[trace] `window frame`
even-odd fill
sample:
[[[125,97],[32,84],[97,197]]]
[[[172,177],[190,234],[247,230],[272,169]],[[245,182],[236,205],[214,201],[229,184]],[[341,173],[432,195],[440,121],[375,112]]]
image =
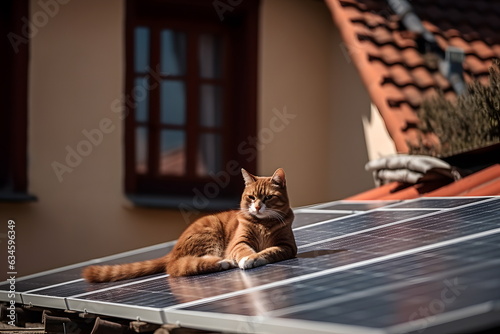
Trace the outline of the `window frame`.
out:
[[[222,170],[226,169],[225,163],[236,161],[240,167],[254,171],[257,164],[256,155],[244,156],[239,152],[239,143],[247,142],[256,135],[257,111],[257,69],[258,1],[243,3],[226,13],[222,21],[210,2],[194,0],[186,1],[167,0],[160,2],[152,0],[128,0],[126,11],[126,78],[125,87],[127,99],[125,106],[125,192],[133,202],[140,205],[170,207],[185,203],[192,203],[196,188],[202,191],[204,186],[214,180],[210,177],[202,177],[196,176],[195,166],[188,166],[188,175],[181,177],[150,175],[144,175],[136,173],[135,140],[135,131],[137,124],[134,115],[135,109],[132,100],[136,74],[134,70],[134,28],[147,25],[151,29],[150,46],[151,67],[156,68],[159,58],[158,42],[153,41],[153,30],[158,37],[161,29],[177,29],[188,32],[188,39],[202,31],[200,27],[226,34],[227,44],[232,46],[225,53],[226,60],[221,64],[226,68],[222,71],[227,73],[227,81],[223,86],[230,89],[231,83],[239,83],[231,92],[225,90],[224,99],[226,113],[223,117],[225,125],[222,129],[224,137],[231,141],[223,149]],[[240,175],[231,175],[231,180],[227,186],[220,187],[218,197],[211,200],[206,209],[219,208],[228,208],[239,200],[243,183]],[[187,141],[198,138],[200,126],[197,119],[198,99],[194,97],[186,111]],[[159,89],[152,89],[149,104],[155,118],[159,119]],[[205,79],[186,76],[187,92],[191,90],[191,98]],[[148,157],[149,166],[158,166],[160,153]],[[153,143],[148,144],[149,149],[159,153],[159,141],[157,137]],[[190,146],[187,161],[196,161],[194,149]],[[192,57],[196,54],[188,50],[187,57]],[[148,126],[162,126],[151,122]],[[198,60],[187,59],[188,64]],[[155,77],[156,73],[150,73],[149,77]],[[151,106],[152,101],[158,105]],[[234,114],[228,111],[237,110]],[[155,138],[154,134],[148,138]]]
[[[29,37],[25,35],[22,18],[29,18],[29,0],[6,0],[0,6],[2,10],[0,26],[4,38],[0,46],[0,63],[4,64],[0,72],[3,79],[0,90],[0,98],[3,104],[3,110],[0,114],[0,160],[2,164],[0,168],[0,177],[6,184],[0,190],[0,201],[11,202],[35,201],[36,197],[28,194],[27,150],[28,146],[28,75],[29,53]]]

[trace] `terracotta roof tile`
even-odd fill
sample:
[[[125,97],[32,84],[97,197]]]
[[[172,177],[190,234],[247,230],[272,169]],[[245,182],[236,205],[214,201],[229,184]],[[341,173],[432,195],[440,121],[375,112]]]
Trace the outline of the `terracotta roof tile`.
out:
[[[416,41],[412,38],[408,38],[411,36],[413,37],[413,34],[403,34],[399,31],[394,31],[393,36],[394,34],[394,41],[400,50],[402,50],[408,48],[413,48],[417,47],[417,45]]]
[[[465,195],[467,196],[495,196],[500,195],[500,177],[494,181],[486,185],[477,188],[470,192]]]
[[[395,182],[390,183],[347,198],[349,200],[399,200],[410,199],[420,197],[441,197],[464,196],[500,196],[500,164],[496,164],[483,170],[468,176],[462,179],[449,184],[431,183],[420,183],[412,185]]]
[[[404,87],[413,84],[414,82],[413,78],[409,71],[402,65],[395,65],[390,67],[389,66],[389,71],[388,75],[384,77],[382,85],[387,84],[393,84],[400,87]]]
[[[469,43],[473,51],[474,55],[475,55],[480,59],[485,60],[489,60],[493,58],[497,57],[494,50],[484,41],[482,40],[476,40]]]
[[[491,46],[491,48],[494,52],[496,56],[496,57],[500,57],[500,42],[499,44],[495,44]]]
[[[381,186],[347,198],[344,200],[376,200],[382,197],[392,193],[402,188],[409,187],[397,182],[393,182]]]
[[[450,40],[453,38],[460,38],[461,34],[459,30],[454,28],[451,24],[449,24],[445,23],[441,25],[441,29],[427,22],[426,27],[432,32],[436,34],[442,34],[444,39],[446,40]]]
[[[413,70],[411,73],[417,86],[424,89],[429,87],[433,87],[437,85],[436,81],[434,80],[433,73],[431,72],[427,69],[423,67],[421,67]]]
[[[402,61],[406,64],[408,68],[415,68],[419,66],[425,66],[425,62],[423,58],[416,49],[417,48],[410,48],[403,50],[399,53],[402,57]]]
[[[458,38],[455,44],[461,44],[459,45],[455,45],[450,42],[446,37],[441,34],[434,34],[436,41],[441,49],[445,50],[449,45],[459,47],[463,49],[464,47],[468,49],[470,49],[470,46],[467,44],[466,43],[462,43],[463,41],[462,39],[458,40]]]
[[[446,91],[451,89],[451,85],[449,81],[440,73],[439,72],[435,72],[434,74],[434,78],[439,89]]]
[[[354,200],[399,200],[420,197],[479,196],[500,196],[500,143],[479,149],[462,153],[448,158],[444,162],[449,165],[450,170],[446,173],[431,169],[427,171],[428,173],[414,184],[394,182],[378,187],[350,197],[347,199]],[[406,131],[409,138],[415,138],[418,134],[412,127]],[[454,181],[454,180],[457,171],[466,177]],[[406,164],[410,169],[415,168],[410,166],[417,166],[416,160],[414,164]],[[390,164],[386,163],[385,166],[393,166],[391,168],[395,168],[397,164]]]
[[[424,95],[426,89],[420,87],[418,88],[415,86],[408,86],[402,88],[404,96],[405,96],[405,101],[403,102],[407,102],[413,109],[417,110],[420,106],[423,99],[423,93]]]
[[[397,16],[393,13],[385,0],[326,0],[336,24],[346,45],[350,47],[350,54],[371,97],[381,114],[399,152],[408,152],[407,142],[415,140],[419,135],[406,130],[418,121],[417,113],[423,99],[434,95],[437,88],[445,91],[445,96],[454,99],[456,95],[447,79],[438,71],[436,65],[429,62],[429,56],[420,52],[416,34],[406,30]],[[443,51],[449,46],[461,47],[464,51],[464,78],[466,82],[477,79],[484,83],[488,82],[488,70],[493,58],[500,56],[500,1],[470,0],[422,0],[410,2],[425,28],[432,32],[439,46]],[[403,108],[410,108],[412,113],[400,112]]]
[[[472,56],[466,58],[466,61],[464,65],[464,69],[470,71],[473,75],[487,74],[489,65],[483,61],[481,61],[478,57]]]
[[[369,58],[370,62],[374,63],[379,62],[383,63],[384,66],[398,64],[403,64],[404,60],[401,54],[397,52],[393,52],[392,47],[390,46],[385,46],[387,47],[373,48],[370,51]]]
[[[497,164],[490,167],[441,188],[433,192],[423,195],[428,197],[451,196],[474,195],[479,196],[500,195],[500,165]],[[493,185],[491,190],[488,188]]]
[[[388,194],[385,195],[380,197],[379,200],[402,200],[413,199],[419,197],[419,191],[418,186],[411,186],[413,187],[408,187],[402,190],[398,191],[394,193]]]
[[[394,112],[400,113],[400,117],[404,119],[406,128],[403,128],[403,130],[407,129],[409,124],[416,124],[419,120],[419,119],[415,110],[407,105],[402,105],[399,109],[395,109]]]

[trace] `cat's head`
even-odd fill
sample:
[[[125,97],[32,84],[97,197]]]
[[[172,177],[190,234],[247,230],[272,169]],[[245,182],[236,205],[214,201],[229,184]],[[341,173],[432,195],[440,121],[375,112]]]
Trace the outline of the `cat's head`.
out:
[[[288,212],[290,208],[287,192],[285,174],[283,169],[278,168],[271,177],[261,177],[255,176],[242,169],[242,173],[245,183],[245,188],[242,195],[240,206],[243,213],[248,215],[255,219],[264,219],[275,218],[279,220],[283,220]]]

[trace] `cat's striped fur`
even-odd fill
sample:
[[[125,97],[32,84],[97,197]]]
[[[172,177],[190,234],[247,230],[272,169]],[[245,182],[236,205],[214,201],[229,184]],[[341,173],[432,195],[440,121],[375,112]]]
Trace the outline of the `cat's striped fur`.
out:
[[[238,267],[242,269],[247,269],[295,257],[297,249],[291,227],[294,215],[290,207],[287,192],[284,169],[279,169],[270,177],[257,177],[242,169],[245,185],[240,204],[240,210],[228,211],[203,217],[194,222],[182,233],[172,251],[164,257],[152,260],[119,265],[89,266],[84,269],[83,276],[88,282],[106,282],[133,278],[152,274],[165,272],[173,276],[185,276],[220,271]]]

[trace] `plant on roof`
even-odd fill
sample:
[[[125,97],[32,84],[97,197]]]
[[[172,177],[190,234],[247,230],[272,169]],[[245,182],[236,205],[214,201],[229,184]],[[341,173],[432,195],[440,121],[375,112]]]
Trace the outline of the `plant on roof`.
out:
[[[436,97],[426,100],[422,104],[419,114],[421,121],[418,128],[424,133],[434,133],[439,137],[441,144],[439,151],[434,148],[423,145],[415,146],[410,145],[410,153],[431,155],[448,156],[500,142],[500,60],[495,59],[489,69],[489,85],[482,84],[478,81],[471,82],[467,88],[467,93],[457,97],[456,101],[451,101],[445,98],[442,91]]]

